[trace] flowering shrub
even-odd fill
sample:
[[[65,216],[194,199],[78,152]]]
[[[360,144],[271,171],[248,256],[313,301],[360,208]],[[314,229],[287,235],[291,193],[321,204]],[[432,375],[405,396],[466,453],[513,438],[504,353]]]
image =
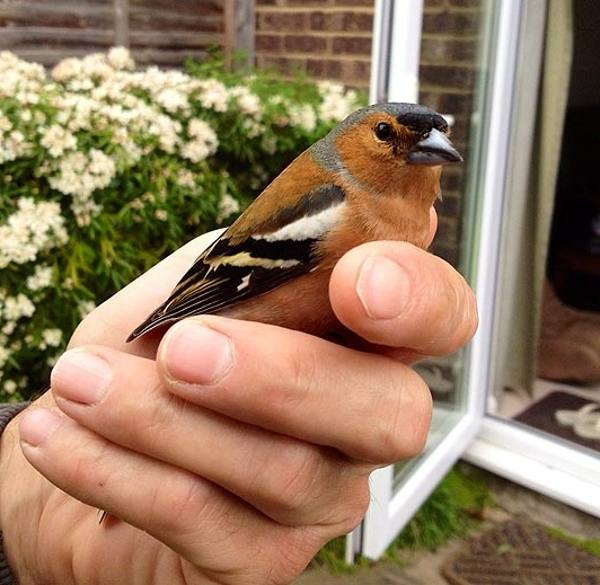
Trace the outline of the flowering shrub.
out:
[[[137,71],[127,49],[115,48],[107,53],[62,61],[49,73],[39,64],[28,63],[7,52],[0,53],[0,400],[12,400],[30,396],[44,387],[48,373],[77,323],[101,301],[186,241],[207,230],[228,222],[293,158],[359,105],[360,96],[333,83],[314,84],[305,80],[285,81],[269,73],[227,74],[217,56],[201,63],[188,62],[184,71],[149,68]]]

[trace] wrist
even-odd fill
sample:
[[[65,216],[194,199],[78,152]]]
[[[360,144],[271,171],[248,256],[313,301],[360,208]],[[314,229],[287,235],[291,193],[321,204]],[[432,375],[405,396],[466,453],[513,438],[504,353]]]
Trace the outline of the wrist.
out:
[[[19,446],[19,423],[21,416],[20,412],[7,423],[0,436],[0,532],[2,536],[0,550],[3,554],[0,564],[0,585],[16,584],[25,585],[33,585],[34,581],[28,568],[26,542],[34,542],[36,536],[32,532],[37,517],[35,505],[37,498],[32,501],[28,501],[30,493],[25,488],[33,483],[27,475],[30,466],[24,459]],[[19,409],[10,409],[13,415]],[[21,411],[28,405],[22,404]],[[5,408],[5,414],[9,414]]]

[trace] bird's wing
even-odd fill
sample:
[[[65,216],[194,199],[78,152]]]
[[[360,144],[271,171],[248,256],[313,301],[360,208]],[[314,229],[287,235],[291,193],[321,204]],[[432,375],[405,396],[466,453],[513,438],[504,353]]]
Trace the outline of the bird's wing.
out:
[[[307,192],[292,206],[285,207],[251,230],[242,226],[255,225],[250,221],[254,204],[195,261],[165,302],[134,330],[128,339],[130,341],[158,327],[193,315],[216,313],[234,304],[269,291],[292,279],[308,272],[318,265],[319,255],[315,246],[337,223],[346,204],[344,191],[338,185],[326,184]]]

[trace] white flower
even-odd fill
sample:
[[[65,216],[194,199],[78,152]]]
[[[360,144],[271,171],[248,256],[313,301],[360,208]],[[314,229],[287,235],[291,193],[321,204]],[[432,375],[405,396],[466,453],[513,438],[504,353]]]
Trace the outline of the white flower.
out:
[[[239,108],[242,113],[257,117],[262,114],[263,108],[259,98],[254,94],[245,86],[236,86],[230,89],[230,95],[236,99]]]
[[[344,92],[344,86],[338,82],[326,81],[318,81],[317,85],[320,92],[323,97],[326,97],[330,95],[339,95],[341,96]]]
[[[199,84],[199,86],[202,90],[198,98],[201,104],[206,108],[213,109],[218,112],[223,112],[227,111],[230,94],[225,85],[218,81],[213,79],[206,80],[202,80]]]
[[[243,126],[246,131],[246,135],[250,138],[255,138],[265,131],[265,126],[259,122],[254,119],[250,118],[243,121]]]
[[[210,125],[206,122],[197,118],[195,118],[189,121],[188,128],[188,134],[193,137],[202,139],[209,142],[217,143],[217,138],[216,134]]]
[[[354,101],[341,94],[331,93],[326,95],[321,104],[319,110],[319,115],[323,120],[328,121],[339,122],[348,116],[355,108]]]
[[[86,198],[74,198],[71,207],[77,223],[80,226],[85,226],[90,225],[92,218],[98,215],[102,211],[102,206],[96,203],[94,200]]]
[[[18,386],[17,383],[13,380],[6,380],[8,381],[4,382],[3,388],[6,393],[10,395],[14,394],[16,391]]]
[[[10,351],[7,349],[2,345],[0,345],[0,369],[2,369],[8,360],[10,356]]]
[[[35,311],[35,306],[30,299],[20,292],[16,297],[8,297],[4,299],[3,318],[7,321],[16,321],[22,317],[31,317]]]
[[[65,244],[68,238],[58,203],[47,201],[36,203],[31,198],[21,198],[18,202],[18,210],[7,218],[6,224],[0,226],[0,269],[5,267],[12,262],[22,264],[35,260],[40,251],[46,251]]]
[[[158,93],[155,98],[158,104],[165,108],[170,113],[175,113],[179,111],[185,111],[189,106],[188,98],[183,92],[170,88],[166,88]]]
[[[90,163],[88,168],[89,172],[94,175],[103,177],[102,181],[105,181],[107,185],[110,180],[114,176],[116,168],[115,163],[112,158],[106,155],[101,151],[97,149],[90,149]]]
[[[81,318],[83,319],[84,318],[93,311],[96,307],[95,303],[92,301],[87,300],[89,301],[83,301],[78,304],[78,310]]]
[[[107,57],[109,64],[116,69],[120,70],[127,69],[132,69],[135,67],[135,63],[131,56],[130,52],[127,48],[120,46],[114,47],[109,50]]]
[[[201,161],[206,159],[211,153],[210,148],[202,141],[194,140],[183,145],[181,149],[181,155],[192,162],[197,163]]]
[[[52,268],[48,266],[39,265],[35,267],[34,274],[28,277],[26,282],[27,286],[30,290],[36,291],[49,286],[52,282]]]
[[[233,197],[230,194],[226,193],[221,197],[219,204],[217,219],[218,222],[221,222],[226,219],[231,215],[240,211],[240,206],[238,200]]]
[[[174,120],[167,116],[162,114],[159,114],[154,116],[149,126],[147,126],[147,130],[153,135],[158,137],[161,149],[169,153],[173,153],[176,146],[180,143],[179,133],[181,130],[181,125],[178,121]]]
[[[16,327],[16,321],[7,321],[1,330],[4,335],[11,335],[14,331]]]
[[[0,133],[8,132],[8,131],[12,130],[13,127],[11,122],[8,117],[7,118],[4,114],[0,113]]]
[[[68,132],[62,127],[56,124],[54,124],[45,130],[44,134],[40,142],[48,151],[51,156],[56,157],[60,156],[67,150],[73,149],[77,143],[75,136]]]
[[[181,169],[178,173],[177,178],[177,182],[179,186],[187,188],[193,188],[196,186],[194,176],[192,172],[186,169]]]
[[[113,159],[97,149],[91,149],[87,156],[79,151],[73,152],[62,158],[56,175],[49,177],[48,181],[51,187],[65,194],[73,196],[73,201],[71,207],[79,225],[89,225],[91,218],[100,212],[101,206],[92,200],[91,196],[94,191],[107,187],[116,174],[116,165]]]
[[[46,76],[45,70],[40,64],[30,63],[20,59],[16,55],[4,50],[0,54],[0,77],[3,81],[0,85],[0,97],[8,97],[15,98],[22,104],[31,103],[35,103],[38,97],[37,93],[43,86]]]
[[[68,58],[59,62],[53,69],[51,73],[53,79],[59,82],[64,82],[71,78],[81,75],[83,69],[82,60],[75,58]]]
[[[55,328],[53,329],[46,329],[41,332],[42,338],[47,346],[52,347],[58,347],[62,340],[62,330]]]
[[[289,118],[292,125],[300,127],[310,133],[315,130],[317,122],[317,117],[313,108],[309,105],[305,105],[301,106],[291,106],[289,110]]]
[[[166,221],[168,218],[168,214],[166,210],[162,209],[157,209],[154,214],[156,218],[160,221]]]
[[[193,139],[189,142],[183,145],[181,149],[181,155],[195,163],[205,160],[209,156],[215,153],[218,147],[218,140],[216,134],[209,124],[199,119],[192,119],[188,125],[188,133]]]
[[[270,154],[275,154],[277,147],[277,139],[273,136],[265,136],[262,140],[262,146],[265,151]]]
[[[14,131],[4,135],[3,139],[0,140],[0,163],[7,161],[11,161],[28,154],[31,150],[31,143],[27,142],[23,134],[19,131]]]

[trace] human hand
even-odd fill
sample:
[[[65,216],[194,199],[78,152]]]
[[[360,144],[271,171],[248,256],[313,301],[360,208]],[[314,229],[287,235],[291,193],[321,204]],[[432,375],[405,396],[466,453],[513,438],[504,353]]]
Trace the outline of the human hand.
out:
[[[11,424],[2,439],[0,478],[12,478],[0,485],[0,517],[6,538],[6,553],[22,584],[47,582],[74,583],[289,583],[327,540],[352,528],[360,520],[368,502],[368,475],[375,467],[417,454],[424,444],[432,404],[425,384],[403,363],[421,355],[450,353],[467,341],[477,324],[473,298],[462,278],[444,262],[407,244],[374,241],[350,252],[338,263],[331,280],[331,302],[343,323],[373,344],[371,353],[349,349],[290,330],[214,317],[193,318],[173,327],[159,345],[157,368],[153,360],[159,340],[151,337],[128,346],[122,342],[132,327],[166,294],[189,262],[209,241],[201,238],[190,244],[112,298],[86,319],[73,337],[72,346],[85,346],[86,351],[69,352],[54,371],[53,388],[60,411],[47,394],[38,405],[50,408],[52,433],[43,433],[40,410],[22,423],[23,449],[29,461],[65,493],[34,472],[19,451],[16,424]],[[392,299],[385,296],[394,273],[394,260],[404,267],[404,286],[397,285],[406,306],[393,310]],[[92,397],[93,380],[103,376],[89,360],[99,359],[110,367],[104,397]],[[382,254],[384,277],[373,271],[372,290],[357,274]],[[221,376],[207,385],[205,366],[221,365]],[[123,520],[97,524],[97,507]],[[391,318],[370,319],[359,297],[369,302],[369,312]],[[86,366],[74,365],[72,358],[90,357]]]

